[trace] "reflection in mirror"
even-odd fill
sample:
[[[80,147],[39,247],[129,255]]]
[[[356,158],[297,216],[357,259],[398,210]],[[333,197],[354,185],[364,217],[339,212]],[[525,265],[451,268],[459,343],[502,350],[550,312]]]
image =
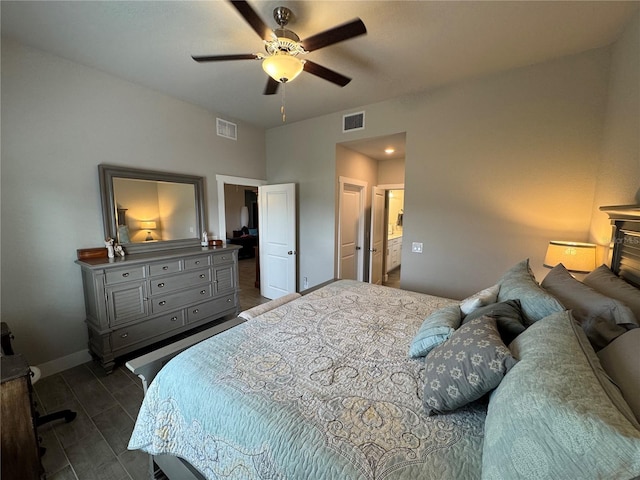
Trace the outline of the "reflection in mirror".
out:
[[[195,176],[106,165],[99,165],[100,182],[105,232],[105,238],[113,238],[124,247],[127,253],[140,253],[166,249],[186,247],[199,245],[202,232],[206,230],[204,218],[204,178]]]
[[[119,243],[133,243],[191,238],[200,237],[196,223],[196,210],[194,185],[186,184],[123,178],[113,178],[113,185],[114,197],[117,211],[118,239]]]

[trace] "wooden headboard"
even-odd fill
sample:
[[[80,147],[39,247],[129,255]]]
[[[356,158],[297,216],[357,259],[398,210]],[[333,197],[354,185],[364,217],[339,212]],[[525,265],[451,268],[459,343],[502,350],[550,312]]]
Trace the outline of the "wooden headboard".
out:
[[[613,240],[613,249],[611,265],[611,270],[636,287],[640,288],[640,205],[630,205],[628,206],[610,206],[600,207],[600,209],[608,214],[615,229]]]

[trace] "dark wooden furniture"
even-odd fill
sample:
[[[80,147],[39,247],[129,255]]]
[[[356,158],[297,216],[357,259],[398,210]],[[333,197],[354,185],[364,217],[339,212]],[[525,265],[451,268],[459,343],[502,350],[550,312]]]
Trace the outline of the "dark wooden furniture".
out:
[[[20,355],[4,355],[0,358],[1,366],[1,384],[0,397],[2,406],[1,411],[1,476],[3,480],[27,480],[45,478],[40,458],[40,451],[36,427],[36,414],[33,404],[31,378],[31,373],[27,361]]]
[[[228,243],[241,246],[241,248],[238,254],[239,258],[254,258],[254,247],[258,247],[258,236],[249,235],[247,236],[235,237],[228,240]]]

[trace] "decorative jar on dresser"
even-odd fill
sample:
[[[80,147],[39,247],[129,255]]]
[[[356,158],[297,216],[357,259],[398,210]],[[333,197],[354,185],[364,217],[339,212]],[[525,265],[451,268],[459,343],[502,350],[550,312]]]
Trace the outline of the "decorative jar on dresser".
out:
[[[193,247],[130,255],[125,257],[76,260],[82,271],[90,353],[101,362],[107,372],[112,372],[115,358],[223,317],[238,314],[238,275],[237,270],[238,246],[231,245],[221,248]]]

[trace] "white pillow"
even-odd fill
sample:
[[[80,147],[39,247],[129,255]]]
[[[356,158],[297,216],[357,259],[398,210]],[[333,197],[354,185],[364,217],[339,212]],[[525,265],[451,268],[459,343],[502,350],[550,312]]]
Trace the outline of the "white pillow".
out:
[[[496,303],[500,285],[496,284],[472,295],[464,299],[460,305],[463,316],[467,315],[481,307],[491,304]]]

